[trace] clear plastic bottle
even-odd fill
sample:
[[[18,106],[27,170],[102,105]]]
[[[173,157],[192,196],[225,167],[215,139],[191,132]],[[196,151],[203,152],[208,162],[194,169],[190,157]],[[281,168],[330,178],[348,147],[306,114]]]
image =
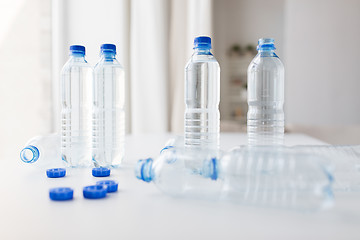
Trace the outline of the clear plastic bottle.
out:
[[[221,199],[247,205],[293,209],[303,211],[316,210],[330,207],[333,203],[332,183],[333,179],[330,169],[325,163],[326,159],[314,155],[298,153],[289,148],[275,148],[263,146],[250,148],[244,147],[237,148],[222,157],[204,151],[192,150],[180,150],[175,148],[169,149],[158,157],[154,162],[152,159],[140,160],[135,170],[136,177],[146,182],[153,181],[162,192],[174,196],[202,198],[213,200]]]
[[[41,136],[37,136],[30,139],[20,153],[20,159],[25,163],[32,164],[36,164],[36,166],[47,167],[63,167],[68,165],[67,163],[61,160],[61,154],[60,143],[61,139],[59,134],[50,134],[52,135]]]
[[[269,38],[261,38],[258,43],[258,53],[248,67],[248,103],[247,126],[248,141],[249,145],[274,145],[283,144],[284,138],[284,113],[283,109],[284,99],[284,67],[278,56],[275,53],[274,39]]]
[[[121,163],[124,157],[125,146],[125,115],[124,111],[125,103],[125,80],[123,67],[120,64],[115,58],[116,52],[116,46],[112,44],[103,44],[101,47],[101,58],[94,68],[93,105],[93,123],[92,146],[92,158],[96,166],[107,167],[118,167]]]
[[[218,109],[220,98],[220,68],[217,61],[210,51],[211,49],[211,38],[202,36],[194,39],[194,52],[185,69],[185,103],[186,107],[185,112],[185,131],[184,142],[186,147],[215,148],[219,148],[219,122],[220,114]]]
[[[135,174],[137,178],[146,182],[154,182],[159,189],[166,194],[183,197],[185,196],[204,198],[202,197],[212,198],[216,198],[220,193],[222,185],[221,182],[213,182],[209,180],[210,174],[206,174],[206,177],[203,176],[204,165],[217,159],[221,153],[214,151],[204,151],[194,148],[190,149],[186,148],[178,148],[174,147],[162,152],[158,158],[154,160],[150,158],[144,160],[140,160],[135,167]]]
[[[70,48],[70,57],[64,66],[61,73],[61,104],[62,108],[61,113],[61,155],[64,161],[68,162],[71,167],[85,167],[91,165],[91,111],[92,101],[91,96],[92,90],[91,88],[92,84],[93,72],[91,67],[85,59],[85,47],[78,45],[72,45]]]

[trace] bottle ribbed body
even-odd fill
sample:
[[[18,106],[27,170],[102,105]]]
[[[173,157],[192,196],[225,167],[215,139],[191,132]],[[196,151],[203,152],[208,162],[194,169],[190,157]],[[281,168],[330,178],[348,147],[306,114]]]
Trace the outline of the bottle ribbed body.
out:
[[[303,210],[313,210],[328,207],[332,205],[333,199],[332,187],[333,181],[332,172],[328,167],[328,158],[314,154],[310,154],[290,148],[279,146],[244,146],[234,149],[223,157],[219,163],[219,178],[225,180],[226,193],[224,197],[251,204],[277,207],[292,208]]]
[[[124,157],[125,145],[125,114],[124,110],[125,104],[125,82],[124,71],[122,67],[115,58],[110,56],[106,57],[103,56],[94,69],[93,103],[92,128],[92,158],[96,166],[109,167],[116,167],[120,165]]]
[[[284,113],[283,109],[284,101],[284,68],[282,63],[275,53],[273,49],[269,49],[260,49],[258,53],[249,66],[248,71],[248,104],[247,125],[248,141],[249,145],[274,145],[283,144],[284,136]]]
[[[69,60],[62,69],[61,78],[61,150],[61,155],[64,161],[68,162],[69,165],[73,167],[89,166],[91,163],[91,95],[92,89],[91,89],[93,73],[92,69],[85,60],[83,56],[72,55]]]
[[[185,111],[185,131],[184,142],[187,147],[219,148],[219,128],[220,114],[218,109],[220,98],[220,68],[218,63],[210,51],[201,51],[197,50],[194,54],[185,69],[185,102],[186,106]]]

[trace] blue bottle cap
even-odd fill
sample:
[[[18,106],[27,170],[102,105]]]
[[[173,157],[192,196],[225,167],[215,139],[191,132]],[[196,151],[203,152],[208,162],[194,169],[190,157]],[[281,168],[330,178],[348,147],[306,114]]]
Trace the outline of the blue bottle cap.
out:
[[[107,186],[105,185],[93,185],[91,186],[87,186],[83,188],[83,194],[84,198],[91,199],[97,199],[106,197],[107,191]]]
[[[98,168],[93,168],[92,171],[92,175],[95,177],[106,177],[110,175],[110,169],[108,168],[100,167]]]
[[[194,48],[212,49],[210,48],[212,48],[211,43],[211,38],[207,36],[199,36],[194,39]]]
[[[98,185],[103,185],[107,186],[107,190],[108,194],[110,192],[116,192],[118,189],[118,183],[116,181],[110,180],[101,180],[103,181],[99,181],[95,184]]]
[[[57,178],[64,177],[66,174],[66,169],[62,168],[56,168],[52,169],[47,169],[46,171],[47,177],[52,178]]]
[[[73,53],[85,54],[85,47],[81,45],[71,45],[70,48],[70,52]]]
[[[62,201],[69,200],[73,199],[73,189],[66,187],[61,187],[59,188],[54,188],[50,189],[49,194],[50,199],[56,201]]]
[[[112,51],[116,53],[116,45],[112,44],[102,44],[100,48],[101,50],[101,52],[106,51]]]

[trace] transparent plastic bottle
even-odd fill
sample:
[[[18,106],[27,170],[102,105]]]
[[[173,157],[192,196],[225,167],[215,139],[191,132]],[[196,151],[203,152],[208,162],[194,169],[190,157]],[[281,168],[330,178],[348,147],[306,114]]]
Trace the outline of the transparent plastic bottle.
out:
[[[20,158],[24,163],[33,164],[37,166],[46,167],[63,167],[68,165],[67,163],[61,160],[61,154],[60,143],[61,139],[59,134],[54,133],[54,134],[42,136],[37,136],[29,140],[25,145],[25,146],[20,153]]]
[[[254,148],[241,147],[233,150],[222,157],[215,154],[209,154],[205,151],[169,149],[158,157],[154,162],[152,159],[140,160],[135,170],[136,177],[146,182],[154,182],[162,192],[174,196],[202,198],[213,200],[225,200],[247,205],[280,208],[285,208],[303,211],[309,211],[327,208],[333,205],[333,193],[331,188],[333,180],[331,169],[325,163],[326,159],[314,155],[298,153],[289,148],[272,148],[264,146]]]
[[[333,188],[334,188],[334,191],[360,191],[360,145],[305,145],[301,146],[293,146],[292,148],[298,151],[304,152],[310,154],[315,154],[323,157],[329,160],[329,164],[334,167],[334,176],[335,180]]]
[[[221,153],[214,151],[203,151],[199,149],[175,148],[170,148],[163,152],[155,161],[150,158],[144,160],[140,160],[135,167],[135,174],[137,178],[146,182],[154,182],[159,189],[166,194],[174,196],[187,197],[185,196],[204,198],[202,197],[212,198],[216,198],[219,194],[222,186],[220,182],[211,182],[208,177],[211,174],[206,174],[206,178],[203,175],[204,164],[216,160]]]
[[[93,123],[92,146],[92,158],[96,166],[107,167],[118,167],[121,163],[124,157],[125,145],[125,115],[124,111],[125,103],[125,80],[123,67],[120,64],[115,58],[116,52],[116,46],[112,44],[103,44],[101,47],[101,58],[94,68],[93,105]]]
[[[185,131],[184,142],[186,147],[215,148],[219,148],[219,122],[220,114],[218,109],[220,98],[220,68],[217,61],[210,51],[211,49],[211,38],[202,36],[194,39],[194,52],[185,69]]]
[[[78,45],[72,45],[70,48],[70,57],[64,66],[61,73],[61,104],[62,108],[61,113],[61,155],[64,161],[68,162],[71,167],[85,167],[91,165],[91,111],[92,101],[91,96],[92,90],[91,88],[92,84],[93,72],[91,67],[85,59],[85,47]]]
[[[249,145],[274,145],[283,144],[284,138],[284,113],[283,109],[284,99],[284,67],[278,56],[275,53],[274,40],[269,38],[261,38],[258,43],[258,53],[248,67],[248,103],[247,126],[248,141]]]

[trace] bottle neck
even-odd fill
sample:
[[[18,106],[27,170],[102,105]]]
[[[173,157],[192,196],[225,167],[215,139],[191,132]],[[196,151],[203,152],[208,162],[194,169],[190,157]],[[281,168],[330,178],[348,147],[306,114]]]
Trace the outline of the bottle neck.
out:
[[[258,55],[260,55],[260,57],[278,57],[275,52],[274,50],[268,49],[259,49],[258,51]]]
[[[154,174],[152,169],[153,159],[149,158],[144,160],[139,160],[135,168],[135,173],[137,178],[146,182],[151,182],[154,178]]]
[[[117,55],[113,52],[102,52],[101,54],[101,58],[108,61],[109,60],[113,60],[115,59],[115,55]]]
[[[70,55],[70,57],[79,58],[85,58],[85,54],[80,52],[71,52]]]
[[[212,49],[208,48],[195,48],[194,53],[194,54],[199,55],[212,55],[211,51],[210,50]]]
[[[70,60],[74,61],[75,62],[86,62],[85,58],[85,54],[81,53],[76,53],[77,52],[73,53],[70,53]]]
[[[40,153],[37,147],[30,145],[29,145],[22,149],[22,150],[20,154],[20,157],[23,162],[28,163],[32,163],[36,162],[39,159]]]

